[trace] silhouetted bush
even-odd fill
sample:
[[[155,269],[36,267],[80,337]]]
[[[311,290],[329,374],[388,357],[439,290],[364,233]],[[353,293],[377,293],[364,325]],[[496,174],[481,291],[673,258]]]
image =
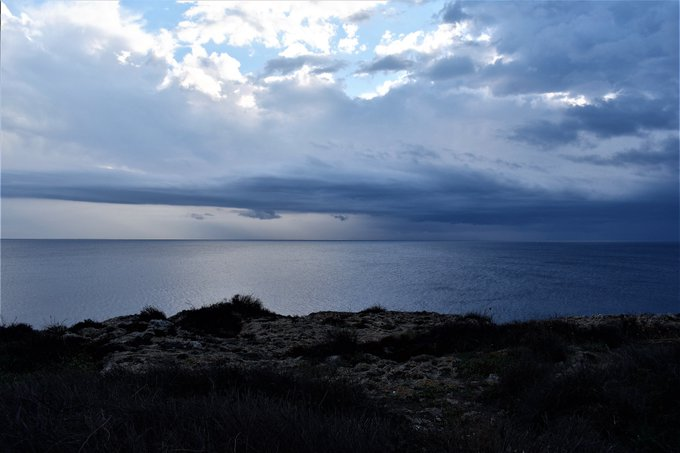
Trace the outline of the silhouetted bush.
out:
[[[85,319],[85,320],[78,322],[69,328],[69,331],[74,332],[87,328],[100,328],[104,327],[104,324],[94,321],[90,319]]]
[[[56,337],[64,335],[68,330],[68,329],[64,324],[60,323],[50,323],[42,330],[44,334]]]
[[[142,309],[138,315],[138,318],[142,321],[149,321],[154,319],[158,319],[162,320],[166,319],[165,313],[156,307],[147,305]]]
[[[0,325],[0,342],[16,341],[32,337],[37,333],[34,330],[30,325],[23,323],[13,323],[8,325]]]
[[[233,305],[224,301],[195,309],[187,310],[181,312],[171,318],[177,326],[190,330],[225,337],[232,337],[238,335],[242,327],[241,322],[241,318],[234,312]]]
[[[22,373],[48,369],[76,366],[90,366],[94,361],[85,340],[79,337],[71,338],[64,335],[67,331],[66,327],[58,324],[52,325],[41,331],[35,330],[25,324],[13,324],[8,326],[0,326],[0,372],[17,373]]]
[[[381,305],[377,304],[369,307],[360,311],[359,313],[362,314],[368,314],[383,313],[387,312],[387,309]]]
[[[278,315],[263,307],[260,300],[248,295],[244,296],[236,294],[230,301],[224,300],[217,303],[194,309],[183,311],[170,318],[177,326],[187,329],[219,336],[230,337],[238,335],[242,327],[242,320],[261,317],[272,318]]]
[[[265,317],[269,318],[277,316],[276,314],[265,308],[260,300],[250,295],[243,295],[235,294],[230,301],[234,311],[239,314],[244,318],[250,318]]]

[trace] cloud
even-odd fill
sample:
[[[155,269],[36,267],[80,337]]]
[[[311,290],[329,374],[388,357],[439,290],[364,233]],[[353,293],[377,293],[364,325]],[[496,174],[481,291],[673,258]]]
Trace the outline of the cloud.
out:
[[[239,216],[256,219],[263,220],[269,220],[278,219],[282,217],[272,210],[256,210],[252,209],[250,210],[246,210],[236,211]]]
[[[574,142],[578,139],[579,133],[584,132],[590,133],[602,138],[607,138],[630,135],[639,136],[655,130],[666,131],[677,129],[678,119],[677,96],[670,99],[650,99],[640,96],[622,96],[608,101],[601,101],[581,106],[572,106],[564,112],[563,119],[557,122],[553,122],[546,120],[538,120],[526,125],[518,127],[510,136],[512,139],[544,147],[557,146]]]
[[[475,71],[475,66],[471,58],[467,57],[448,57],[436,61],[426,70],[426,74],[431,78],[435,80],[440,79],[447,79],[467,75]]]
[[[309,2],[283,2],[247,2],[233,3],[209,2],[193,4],[185,13],[186,20],[180,23],[177,34],[180,41],[204,45],[211,41],[217,44],[226,43],[237,48],[260,44],[268,48],[281,49],[280,56],[294,57],[306,54],[330,54],[332,50],[332,40],[336,35],[335,20],[345,20],[351,23],[369,14],[381,2],[336,2],[320,4]]]
[[[667,226],[677,223],[677,218],[669,216],[664,219],[661,209],[677,210],[677,189],[671,181],[660,182],[652,194],[644,192],[634,197],[619,197],[594,199],[587,193],[553,192],[525,186],[517,182],[503,181],[498,177],[461,168],[443,171],[427,166],[422,173],[431,175],[429,179],[407,185],[388,180],[372,181],[346,177],[329,179],[290,177],[260,177],[243,179],[229,183],[190,190],[161,188],[129,189],[96,186],[56,188],[52,186],[39,190],[28,174],[18,178],[3,178],[3,193],[10,197],[30,197],[118,203],[164,204],[217,206],[242,208],[236,212],[241,216],[266,220],[280,218],[276,211],[324,213],[334,216],[338,211],[350,214],[363,214],[410,222],[434,222],[454,224],[503,225],[508,228],[541,224],[545,228],[576,226],[577,220],[586,224],[603,222],[611,215],[610,221],[623,221],[633,215],[632,208],[655,213],[656,222]]]
[[[462,5],[460,1],[456,1],[454,2],[450,2],[446,4],[439,14],[443,22],[448,23],[456,23],[464,20],[470,18],[470,16],[464,13],[462,9]]]
[[[622,96],[610,101],[605,101],[581,107],[569,109],[566,114],[566,124],[595,134],[601,137],[609,137],[621,135],[634,135],[651,130],[672,130],[678,127],[678,98],[677,94],[668,98],[650,99],[644,96]],[[569,123],[570,119],[574,123]]]
[[[574,162],[592,164],[600,166],[628,166],[640,168],[651,167],[658,167],[665,168],[672,172],[677,172],[679,167],[680,143],[677,136],[667,139],[660,143],[647,143],[644,147],[634,148],[604,156],[603,155],[591,154],[579,156],[565,156],[565,158]]]
[[[2,198],[28,197],[137,205],[181,205],[183,220],[202,229],[213,223],[186,216],[187,206],[205,206],[193,214],[213,206],[239,210],[229,218],[251,225],[250,218],[272,218],[285,211],[285,220],[259,223],[271,229],[298,214],[317,215],[340,228],[348,227],[332,215],[352,216],[351,226],[368,217],[396,231],[445,231],[463,223],[496,231],[562,232],[567,239],[587,229],[606,235],[605,225],[617,225],[623,232],[634,220],[631,209],[650,214],[650,229],[638,228],[638,237],[652,237],[653,225],[676,225],[677,169],[668,137],[678,133],[678,7],[677,3],[501,2],[448,3],[439,15],[445,23],[430,20],[439,7],[426,3],[394,3],[385,7],[357,2],[321,3],[200,3],[183,6],[187,13],[162,30],[142,15],[120,5],[48,2],[11,12],[3,4],[2,55]]]
[[[349,216],[341,214],[333,214],[332,217],[342,222],[344,222],[348,220],[349,218]]]
[[[521,126],[515,129],[508,137],[513,140],[530,144],[545,148],[555,147],[566,144],[572,143],[578,140],[578,129],[574,123],[556,123],[546,120],[536,120],[529,124]]]
[[[189,217],[196,220],[204,220],[205,218],[206,217],[202,214],[196,213],[191,213],[190,212]]]
[[[384,57],[378,58],[367,64],[361,66],[356,72],[360,74],[363,73],[369,73],[381,71],[385,72],[390,71],[398,71],[407,69],[414,65],[413,61],[393,55],[389,55]]]
[[[340,60],[317,56],[301,56],[290,58],[280,57],[267,61],[264,71],[266,75],[270,75],[276,73],[287,75],[292,73],[300,69],[304,66],[310,67],[313,73],[319,74],[324,73],[334,73],[346,66],[346,63]]]

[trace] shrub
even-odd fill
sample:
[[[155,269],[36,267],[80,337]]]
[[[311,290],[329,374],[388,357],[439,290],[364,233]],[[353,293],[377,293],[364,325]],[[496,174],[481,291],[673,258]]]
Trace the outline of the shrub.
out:
[[[85,320],[78,322],[69,328],[69,331],[74,332],[87,328],[101,328],[105,325],[104,324],[94,321],[91,319],[85,319]]]
[[[364,309],[359,312],[361,314],[370,314],[383,313],[387,312],[387,309],[381,305],[377,304]]]
[[[91,364],[93,360],[86,342],[72,341],[63,335],[67,331],[65,326],[58,324],[52,325],[42,331],[38,331],[25,324],[15,324],[8,326],[0,326],[0,372],[19,373],[58,368],[72,365],[76,363],[80,365]]]
[[[232,337],[238,335],[242,328],[241,319],[234,311],[232,303],[224,301],[195,309],[187,310],[181,312],[171,318],[177,326],[186,329],[218,336],[227,337]]]
[[[187,329],[219,336],[232,337],[238,335],[242,327],[242,320],[260,317],[272,318],[278,316],[264,307],[259,299],[249,295],[236,295],[228,301],[225,299],[220,302],[202,307],[183,311],[171,318],[178,326]]]
[[[0,325],[0,342],[16,341],[32,337],[36,333],[33,328],[29,325],[24,323],[13,323],[8,325]]]
[[[229,302],[232,306],[233,311],[239,314],[244,318],[269,317],[273,317],[277,315],[264,307],[261,301],[251,295],[243,295],[235,294]]]
[[[142,321],[149,321],[155,319],[160,319],[162,320],[167,319],[165,313],[156,307],[147,305],[139,312],[138,318]]]
[[[46,326],[43,330],[44,333],[50,336],[61,336],[68,332],[68,328],[64,324],[60,323],[51,323]]]

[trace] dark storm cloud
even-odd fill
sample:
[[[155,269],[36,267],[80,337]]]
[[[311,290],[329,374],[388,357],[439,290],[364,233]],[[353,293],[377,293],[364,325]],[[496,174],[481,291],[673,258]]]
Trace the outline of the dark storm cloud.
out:
[[[510,139],[544,147],[557,146],[574,142],[578,139],[579,132],[589,132],[601,138],[609,138],[619,136],[638,136],[653,130],[669,131],[677,129],[678,121],[677,96],[670,99],[650,99],[640,96],[624,96],[610,101],[601,101],[590,105],[569,107],[566,111],[561,121],[555,122],[544,120],[539,120],[517,128],[509,135]]]
[[[669,98],[653,99],[648,99],[642,96],[625,96],[606,102],[601,102],[591,105],[570,108],[567,112],[564,125],[593,133],[604,138],[622,135],[635,135],[645,130],[670,130],[678,128],[678,100],[677,95]]]
[[[444,8],[440,11],[439,15],[441,16],[442,22],[447,23],[456,23],[471,17],[462,10],[462,3],[458,1],[447,3]]]
[[[276,58],[267,61],[264,71],[267,76],[276,73],[284,75],[290,74],[306,65],[313,68],[312,73],[317,74],[337,72],[346,66],[345,62],[325,57],[311,56],[303,56],[288,58],[284,57]]]
[[[615,153],[609,156],[603,156],[591,154],[582,156],[570,156],[565,158],[574,162],[586,163],[603,166],[621,166],[644,167],[665,167],[674,172],[678,171],[680,147],[678,137],[668,139],[659,145],[650,145],[643,147],[631,149]]]
[[[498,2],[498,3],[473,3],[471,16],[489,18],[495,30],[493,37],[496,50],[501,55],[508,55],[509,59],[502,58],[481,70],[480,82],[490,87],[496,95],[550,92],[611,88],[615,91],[621,89],[632,89],[636,92],[669,93],[678,92],[678,2]]]
[[[363,74],[384,71],[382,72],[393,71],[398,71],[408,69],[413,66],[414,62],[408,59],[399,56],[391,55],[375,59],[371,62],[363,65],[355,72],[359,74]]]
[[[539,120],[515,129],[508,137],[513,140],[545,148],[558,146],[576,141],[578,138],[578,130],[570,125],[569,127],[563,123],[555,123],[545,120]]]
[[[424,73],[432,79],[447,79],[467,75],[472,73],[476,70],[473,61],[468,57],[450,57],[435,61]]]
[[[260,219],[276,219],[279,211],[325,213],[332,216],[358,214],[365,214],[384,218],[394,222],[490,225],[514,229],[532,228],[544,231],[571,231],[579,236],[606,226],[617,229],[619,236],[637,239],[672,239],[677,237],[678,217],[678,202],[677,181],[660,182],[655,190],[622,200],[593,200],[575,193],[554,193],[500,181],[489,175],[465,169],[447,169],[427,168],[429,179],[410,184],[346,177],[311,178],[293,177],[253,177],[200,188],[121,188],[92,185],[85,187],[67,186],[40,186],[27,174],[3,179],[3,196],[8,197],[30,197],[116,203],[181,205],[204,205],[240,208],[239,215]],[[627,230],[635,225],[640,231]],[[646,226],[639,224],[644,217]]]

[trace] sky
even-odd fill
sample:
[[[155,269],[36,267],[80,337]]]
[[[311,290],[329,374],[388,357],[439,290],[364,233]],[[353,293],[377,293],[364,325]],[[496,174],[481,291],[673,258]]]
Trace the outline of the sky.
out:
[[[2,238],[209,239],[328,239],[677,241],[679,227],[678,2],[434,2],[158,2],[154,1],[86,2],[2,0],[0,69]]]

